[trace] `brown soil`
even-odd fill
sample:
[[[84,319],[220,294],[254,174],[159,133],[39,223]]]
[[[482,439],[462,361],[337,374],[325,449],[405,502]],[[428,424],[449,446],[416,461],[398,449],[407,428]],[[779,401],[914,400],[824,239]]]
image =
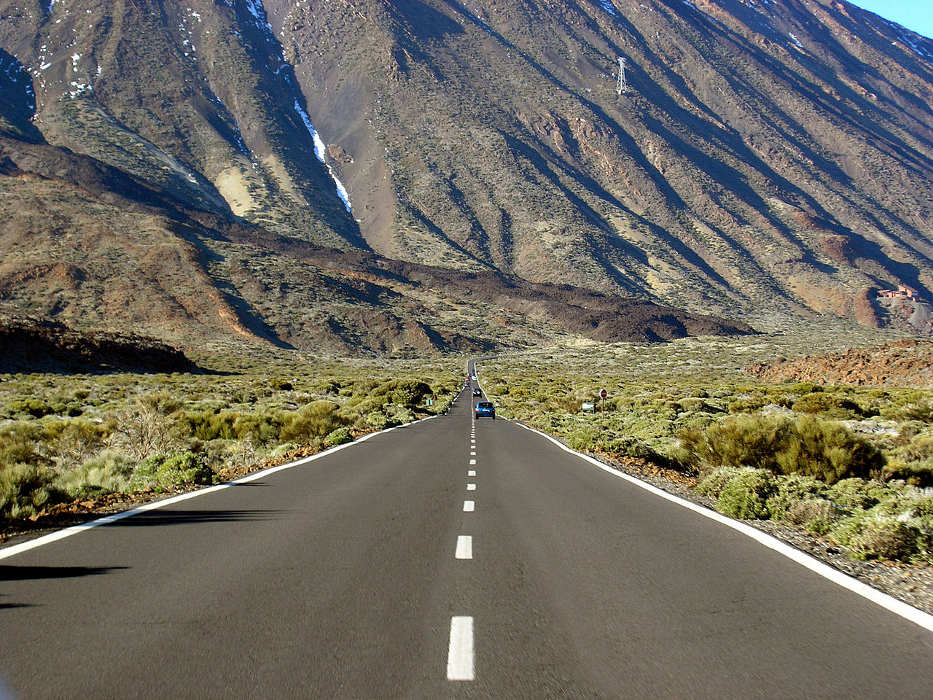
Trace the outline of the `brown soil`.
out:
[[[851,349],[843,352],[756,364],[746,369],[748,373],[768,382],[811,382],[819,384],[844,384],[860,386],[899,386],[915,388],[933,388],[933,341],[909,339],[904,339],[891,343],[868,348]]]

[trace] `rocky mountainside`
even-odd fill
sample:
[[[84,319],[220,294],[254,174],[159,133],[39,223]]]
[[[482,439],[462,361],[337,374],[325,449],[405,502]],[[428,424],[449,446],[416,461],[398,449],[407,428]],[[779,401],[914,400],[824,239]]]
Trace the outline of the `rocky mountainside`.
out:
[[[638,3],[603,0],[419,0],[0,0],[0,306],[89,327],[138,330],[164,339],[207,338],[230,333],[282,343],[377,349],[485,345],[508,336],[515,342],[571,330],[556,287],[525,287],[525,282],[564,284],[690,310],[765,319],[786,314],[828,313],[874,325],[910,323],[918,314],[877,300],[876,290],[906,286],[922,301],[933,299],[933,42],[840,0],[648,0]],[[462,276],[482,274],[491,289],[526,290],[477,322]],[[379,276],[392,260],[412,262],[399,275],[439,267],[430,284]],[[343,265],[354,275],[332,274],[327,250],[369,251]],[[530,294],[542,310],[532,321],[520,308]],[[625,81],[618,93],[619,58],[625,61]],[[689,332],[685,315],[671,326]]]

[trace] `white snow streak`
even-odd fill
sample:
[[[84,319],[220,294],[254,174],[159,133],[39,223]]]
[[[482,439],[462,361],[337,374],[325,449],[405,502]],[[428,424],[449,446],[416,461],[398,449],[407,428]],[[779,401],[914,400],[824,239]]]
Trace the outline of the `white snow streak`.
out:
[[[333,180],[336,186],[337,193],[344,204],[348,213],[351,212],[351,205],[349,200],[347,191],[326,159],[326,149],[325,144],[312,124],[307,114],[296,98],[294,104],[294,108],[302,120],[312,137],[314,145],[315,154],[319,161],[325,165]]]

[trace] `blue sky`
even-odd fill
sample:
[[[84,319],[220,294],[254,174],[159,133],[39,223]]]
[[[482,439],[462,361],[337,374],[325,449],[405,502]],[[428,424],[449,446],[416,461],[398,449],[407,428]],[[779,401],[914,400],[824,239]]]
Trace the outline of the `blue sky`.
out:
[[[850,0],[855,4],[872,12],[930,38],[933,38],[933,1],[929,0]]]

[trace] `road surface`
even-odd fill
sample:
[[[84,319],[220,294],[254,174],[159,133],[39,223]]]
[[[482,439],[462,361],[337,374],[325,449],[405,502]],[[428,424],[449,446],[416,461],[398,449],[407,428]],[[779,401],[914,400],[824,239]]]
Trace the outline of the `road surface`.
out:
[[[933,684],[933,633],[903,619],[722,525],[607,474],[511,421],[482,419],[473,426],[471,392],[465,389],[449,414],[388,432],[303,465],[89,530],[0,560],[0,677],[9,697],[48,697],[583,698],[930,697]]]

